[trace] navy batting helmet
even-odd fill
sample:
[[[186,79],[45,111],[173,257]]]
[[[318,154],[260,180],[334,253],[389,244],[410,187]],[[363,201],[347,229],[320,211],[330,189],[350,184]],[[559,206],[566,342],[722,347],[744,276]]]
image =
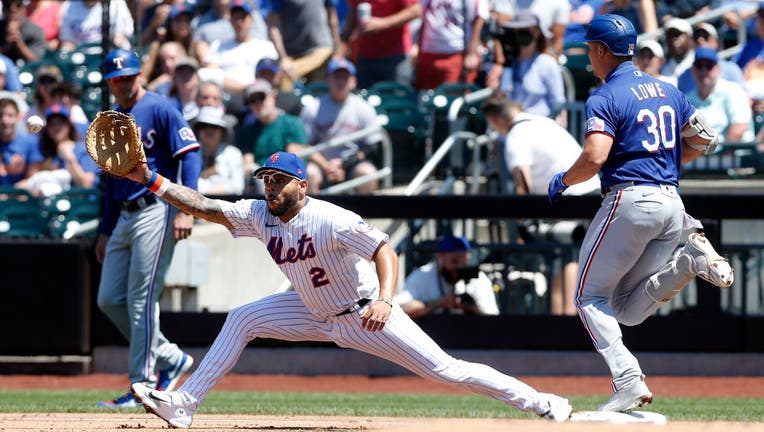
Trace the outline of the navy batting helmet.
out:
[[[612,53],[617,56],[633,56],[635,52],[635,48],[637,41],[637,33],[632,23],[625,17],[613,14],[606,14],[593,18],[586,31],[585,40],[588,42],[600,42],[607,46]]]
[[[132,51],[124,49],[116,49],[108,53],[103,63],[104,79],[109,79],[122,76],[128,76],[140,74],[140,62],[137,54]]]

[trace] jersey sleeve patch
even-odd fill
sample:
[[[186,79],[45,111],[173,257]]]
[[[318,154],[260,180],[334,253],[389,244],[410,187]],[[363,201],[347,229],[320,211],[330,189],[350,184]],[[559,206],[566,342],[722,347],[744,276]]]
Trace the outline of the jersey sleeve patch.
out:
[[[178,134],[181,139],[181,140],[186,141],[196,142],[197,140],[193,131],[190,127],[184,127],[178,130]]]
[[[366,233],[371,232],[374,228],[373,226],[369,224],[362,220],[357,222],[353,228],[359,233]]]
[[[591,117],[587,119],[586,126],[586,133],[593,132],[605,132],[605,122],[602,118],[596,117]]]

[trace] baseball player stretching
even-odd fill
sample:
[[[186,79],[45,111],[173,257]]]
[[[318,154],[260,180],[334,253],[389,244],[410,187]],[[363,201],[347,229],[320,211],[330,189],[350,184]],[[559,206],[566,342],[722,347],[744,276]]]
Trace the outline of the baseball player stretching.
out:
[[[308,197],[305,164],[293,153],[278,152],[270,156],[253,175],[264,180],[266,200],[241,200],[235,203],[209,199],[191,189],[171,183],[141,163],[127,177],[141,184],[181,210],[228,228],[235,237],[256,237],[265,243],[273,259],[291,282],[295,290],[272,295],[230,311],[221,331],[197,369],[176,392],[155,391],[143,383],[132,384],[133,394],[147,409],[176,427],[190,427],[195,412],[216,382],[232,369],[246,344],[257,337],[297,341],[332,341],[342,347],[353,348],[394,362],[425,378],[459,386],[555,421],[566,421],[572,409],[567,400],[555,395],[538,392],[522,382],[485,365],[458,360],[448,355],[409,318],[400,307],[392,303],[398,268],[397,256],[386,235],[366,223],[356,214],[321,200]]]
[[[720,287],[729,287],[733,281],[733,272],[727,261],[719,256],[703,234],[692,233],[676,258],[668,262],[679,243],[683,229],[702,228],[699,222],[687,215],[677,189],[680,165],[716,148],[716,133],[676,88],[639,71],[632,62],[637,36],[631,21],[617,15],[601,15],[592,20],[586,33],[593,73],[605,83],[593,92],[586,103],[586,138],[582,153],[569,169],[554,176],[548,186],[550,201],[555,202],[566,188],[584,181],[600,172],[604,199],[585,236],[579,258],[580,269],[575,302],[580,317],[596,348],[603,356],[611,372],[613,397],[599,409],[609,411],[626,411],[651,402],[653,397],[645,383],[638,361],[624,345],[619,324],[638,325],[679,292],[696,275]]]
[[[167,340],[159,329],[159,305],[165,273],[173,255],[174,241],[189,237],[194,219],[192,215],[181,213],[156,197],[144,188],[126,179],[106,176],[103,213],[96,248],[97,259],[103,264],[97,300],[99,307],[129,341],[129,377],[131,382],[143,382],[164,389],[173,388],[183,373],[191,367],[193,359]],[[178,178],[179,165],[182,160],[182,183],[196,189],[201,165],[196,138],[180,112],[158,94],[146,91],[141,84],[139,58],[130,50],[118,49],[109,53],[104,60],[104,76],[118,104],[116,110],[133,115],[139,128],[148,164],[155,170],[170,178]],[[103,407],[135,407],[137,403],[130,392],[122,396],[98,404]],[[155,367],[159,367],[159,378],[154,373]]]

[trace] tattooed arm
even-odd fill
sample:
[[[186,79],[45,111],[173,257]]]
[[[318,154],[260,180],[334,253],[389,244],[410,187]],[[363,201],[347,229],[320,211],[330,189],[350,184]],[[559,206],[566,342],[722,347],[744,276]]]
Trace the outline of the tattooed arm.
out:
[[[222,211],[220,201],[208,198],[197,191],[184,186],[172,183],[167,179],[163,179],[163,183],[167,184],[166,189],[160,197],[182,211],[208,221],[220,224],[229,229],[233,227]],[[136,168],[125,176],[130,179],[144,185],[148,184],[154,174],[145,163],[140,163]]]

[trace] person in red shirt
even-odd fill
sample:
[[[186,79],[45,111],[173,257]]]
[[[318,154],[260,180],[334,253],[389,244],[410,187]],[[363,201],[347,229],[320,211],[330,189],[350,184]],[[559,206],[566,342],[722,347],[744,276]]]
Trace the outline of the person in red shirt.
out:
[[[342,43],[335,54],[338,58],[353,57],[357,70],[358,88],[367,88],[378,81],[395,81],[406,84],[412,83],[413,69],[410,58],[412,43],[412,36],[409,26],[409,22],[421,16],[421,6],[417,0],[348,0],[349,7],[341,37]],[[359,16],[359,7],[360,3],[369,3],[371,12],[370,17]]]

